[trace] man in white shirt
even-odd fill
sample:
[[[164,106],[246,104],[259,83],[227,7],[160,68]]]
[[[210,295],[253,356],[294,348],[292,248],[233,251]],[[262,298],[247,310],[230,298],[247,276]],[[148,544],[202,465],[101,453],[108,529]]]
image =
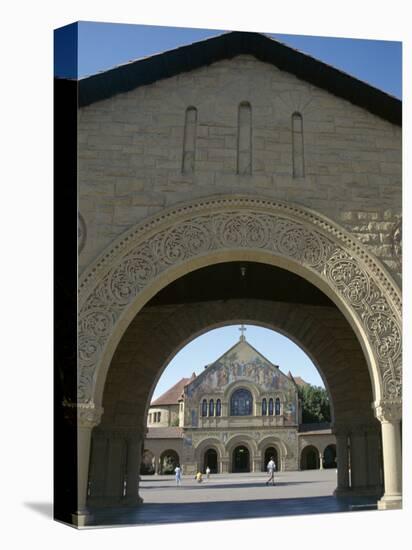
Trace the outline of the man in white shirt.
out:
[[[267,465],[267,470],[269,474],[269,477],[267,481],[266,480],[266,485],[267,485],[271,482],[273,486],[274,484],[274,472],[276,468],[276,467],[273,456],[272,458],[271,456],[270,460]]]

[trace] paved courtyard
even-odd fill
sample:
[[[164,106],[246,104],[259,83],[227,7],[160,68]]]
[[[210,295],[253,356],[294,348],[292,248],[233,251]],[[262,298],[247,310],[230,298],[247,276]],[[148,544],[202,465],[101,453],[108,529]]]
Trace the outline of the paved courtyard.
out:
[[[98,526],[176,523],[281,516],[370,510],[376,509],[376,500],[365,497],[338,499],[332,496],[336,485],[336,470],[284,472],[275,473],[275,486],[265,486],[267,476],[263,473],[233,474],[211,475],[210,479],[199,484],[190,476],[183,476],[181,487],[177,487],[173,476],[142,476],[140,493],[145,503],[139,507],[128,510],[113,509],[100,511],[90,518],[88,527]]]

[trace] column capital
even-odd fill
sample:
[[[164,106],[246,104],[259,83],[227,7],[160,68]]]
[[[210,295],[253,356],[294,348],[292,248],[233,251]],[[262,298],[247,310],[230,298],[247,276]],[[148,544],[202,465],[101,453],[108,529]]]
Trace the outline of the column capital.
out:
[[[63,402],[64,411],[64,415],[67,421],[74,424],[77,423],[78,428],[93,428],[99,424],[104,410],[102,407],[96,407],[94,403],[73,403],[67,401]]]
[[[398,400],[394,401],[382,401],[373,403],[373,407],[376,418],[382,423],[387,422],[393,423],[398,422],[402,419],[402,402]]]

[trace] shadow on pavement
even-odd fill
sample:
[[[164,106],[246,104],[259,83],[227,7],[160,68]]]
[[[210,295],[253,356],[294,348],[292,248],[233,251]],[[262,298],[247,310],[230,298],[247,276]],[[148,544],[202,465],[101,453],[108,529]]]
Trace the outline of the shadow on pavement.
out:
[[[325,513],[336,513],[353,511],[354,504],[357,512],[376,509],[376,499],[365,497],[338,499],[332,496],[296,498],[287,499],[256,500],[223,502],[182,503],[166,504],[153,504],[149,503],[129,510],[114,508],[92,512],[90,519],[86,526],[94,526],[160,524],[225,520],[234,519],[250,519],[296,515],[307,515]]]

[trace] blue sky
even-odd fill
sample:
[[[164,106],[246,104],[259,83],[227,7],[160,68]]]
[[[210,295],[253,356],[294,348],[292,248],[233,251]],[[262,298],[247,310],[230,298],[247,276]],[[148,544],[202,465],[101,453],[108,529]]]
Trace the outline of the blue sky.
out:
[[[218,30],[202,29],[88,22],[80,22],[56,30],[55,35],[56,52],[55,59],[55,72],[57,76],[83,77],[137,59],[221,34],[226,31]],[[271,34],[271,36],[299,50],[338,68],[387,92],[400,98],[402,94],[402,42],[290,35],[282,34]],[[70,56],[71,48],[78,43],[78,60]]]
[[[157,397],[166,391],[175,383],[183,377],[190,377],[193,372],[197,374],[201,373],[206,365],[212,363],[216,360],[239,340],[240,334],[239,329],[241,325],[232,325],[212,330],[193,340],[178,353],[167,366],[156,387],[153,398]],[[306,354],[292,341],[280,334],[268,329],[251,325],[246,325],[247,330],[245,334],[247,341],[271,362],[279,366],[281,371],[287,374],[289,370],[294,376],[300,376],[309,383],[323,387],[323,382],[315,366]]]
[[[55,75],[63,77],[82,77],[112,68],[117,65],[221,34],[226,31],[218,30],[86,22],[81,22],[55,30]],[[402,96],[402,42],[275,34],[270,35],[288,45],[342,70],[399,98]],[[239,339],[238,325],[211,331],[194,340],[176,355],[164,372],[157,386],[153,398],[159,396],[182,377],[189,377],[192,372],[200,373],[205,365],[214,361]],[[315,385],[324,385],[314,365],[304,352],[288,339],[270,330],[248,326],[247,340],[272,362],[279,365],[283,373],[289,371]]]

